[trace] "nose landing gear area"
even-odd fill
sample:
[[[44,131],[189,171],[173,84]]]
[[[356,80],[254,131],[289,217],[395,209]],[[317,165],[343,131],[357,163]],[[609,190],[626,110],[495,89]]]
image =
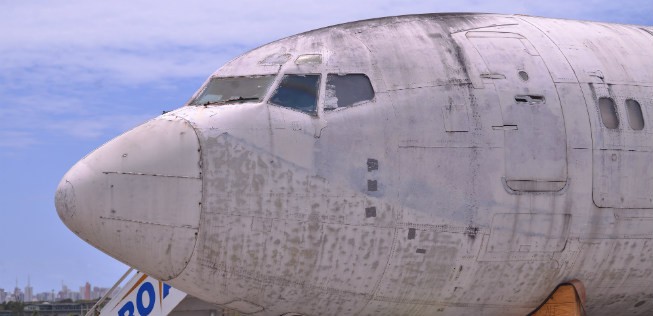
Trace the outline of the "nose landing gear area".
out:
[[[585,288],[581,281],[577,280],[574,280],[558,285],[545,301],[534,311],[527,315],[529,316],[585,316],[584,304],[585,300]]]

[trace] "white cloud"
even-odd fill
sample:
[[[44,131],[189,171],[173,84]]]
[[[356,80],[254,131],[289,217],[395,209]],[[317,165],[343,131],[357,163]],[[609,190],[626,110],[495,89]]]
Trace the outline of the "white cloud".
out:
[[[138,125],[151,118],[151,116],[145,115],[106,115],[102,116],[53,121],[48,123],[44,128],[50,131],[57,132],[81,139],[93,139],[98,138],[111,132],[115,134],[125,131]]]
[[[44,83],[38,82],[30,82],[30,89],[21,90],[14,94],[7,94],[0,97],[0,116],[4,119],[0,127],[0,148],[19,150],[51,141],[53,136],[71,137],[84,140],[104,138],[108,135],[116,135],[145,121],[154,115],[135,109],[126,109],[118,104],[112,104],[112,100],[104,100],[100,96],[93,98],[94,91],[89,91],[89,85],[79,86],[78,90],[68,91],[66,95],[58,94],[61,86],[55,86],[52,92],[45,88],[39,92],[38,88]]]
[[[27,132],[17,131],[6,131],[0,130],[0,148],[6,148],[19,149],[29,147],[39,143],[38,139],[32,134]],[[3,154],[7,154],[9,152],[3,151]]]
[[[510,0],[488,1],[472,0],[454,1],[342,0],[311,2],[294,0],[268,1],[245,0],[232,2],[189,0],[182,2],[131,0],[95,2],[81,0],[61,1],[0,1],[0,61],[0,115],[11,123],[0,126],[2,135],[14,135],[15,141],[0,140],[0,147],[36,144],[31,134],[46,131],[82,138],[95,137],[110,132],[116,121],[138,122],[146,115],[136,110],[129,111],[121,118],[106,114],[107,102],[88,103],[91,88],[124,87],[140,86],[151,90],[153,86],[169,85],[179,80],[204,78],[225,62],[247,50],[275,39],[311,29],[354,20],[384,16],[417,13],[470,11],[477,12],[520,13],[557,17],[628,22],[650,22],[653,3],[649,0],[615,1],[524,1]]]
[[[649,0],[619,2],[609,1],[488,1],[468,0],[454,3],[450,1],[342,1],[317,2],[295,1],[258,1],[246,0],[234,2],[189,0],[184,2],[130,1],[93,2],[80,0],[43,2],[37,1],[4,2],[0,11],[0,28],[11,32],[0,32],[0,55],[3,61],[0,65],[0,70],[18,72],[22,69],[32,67],[70,72],[69,78],[82,81],[97,80],[99,76],[127,84],[190,76],[205,76],[224,62],[245,50],[280,37],[315,28],[353,20],[398,14],[461,11],[520,13],[571,18],[637,21],[647,17],[653,8]]]

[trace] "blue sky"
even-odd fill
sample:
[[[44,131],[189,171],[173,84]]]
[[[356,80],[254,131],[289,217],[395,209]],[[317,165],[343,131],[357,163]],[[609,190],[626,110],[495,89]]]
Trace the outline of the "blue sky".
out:
[[[552,17],[653,25],[653,2],[649,0],[612,1],[597,0],[581,1],[489,1],[471,0],[449,1],[334,0],[328,1],[180,1],[124,1],[96,2],[77,0],[66,1],[0,0],[0,288],[12,289],[17,278],[23,288],[29,274],[36,292],[58,290],[63,280],[73,290],[88,280],[94,285],[111,286],[127,267],[81,241],[61,223],[54,209],[54,191],[63,174],[85,154],[126,130],[162,112],[181,106],[213,71],[230,59],[248,50],[281,37],[324,26],[361,19],[402,14],[440,12],[477,12],[518,13]]]

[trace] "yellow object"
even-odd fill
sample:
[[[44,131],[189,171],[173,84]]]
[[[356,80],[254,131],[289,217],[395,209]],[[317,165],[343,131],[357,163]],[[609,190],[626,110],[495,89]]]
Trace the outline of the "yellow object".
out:
[[[580,281],[575,280],[568,283],[560,284],[540,307],[528,316],[581,316],[585,315],[583,306],[584,298],[584,287]]]

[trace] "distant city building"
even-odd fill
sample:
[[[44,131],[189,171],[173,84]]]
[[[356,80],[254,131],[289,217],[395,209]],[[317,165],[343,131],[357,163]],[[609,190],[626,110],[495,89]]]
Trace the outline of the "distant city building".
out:
[[[86,282],[84,289],[84,294],[83,299],[86,300],[90,300],[91,298],[91,286],[89,282]]]
[[[109,290],[109,288],[97,287],[93,287],[92,296],[91,294],[91,299],[95,300],[100,298],[107,294]]]
[[[27,303],[36,302],[48,302],[52,303],[64,300],[71,300],[73,303],[81,300],[96,300],[108,294],[109,288],[99,287],[91,287],[90,282],[86,282],[83,286],[79,287],[79,292],[73,291],[66,285],[62,282],[60,291],[51,290],[50,292],[42,292],[36,293],[29,278],[28,279],[27,285],[22,289],[16,286],[13,291],[7,291],[3,288],[0,288],[0,304],[10,302],[23,302]]]
[[[24,294],[20,288],[16,285],[15,289],[14,290],[13,297],[12,301],[23,302],[24,300]]]
[[[51,301],[50,297],[50,293],[48,292],[41,292],[36,294],[36,300],[41,302],[50,301]]]
[[[25,287],[24,300],[26,302],[33,302],[34,300],[33,292],[33,288],[31,286],[27,286]]]
[[[24,297],[26,302],[32,302],[34,298],[33,295],[33,289],[30,283],[30,279],[28,276],[28,282],[26,287],[25,288]]]
[[[58,296],[58,300],[70,299],[70,292],[67,286],[62,283],[62,288],[60,292],[59,290]]]

